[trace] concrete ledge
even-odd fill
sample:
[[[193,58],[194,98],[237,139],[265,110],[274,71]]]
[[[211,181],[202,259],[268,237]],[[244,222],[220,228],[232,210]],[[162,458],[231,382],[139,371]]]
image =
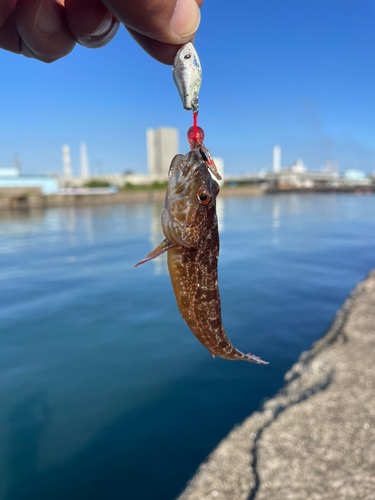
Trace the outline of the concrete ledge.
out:
[[[366,280],[358,285],[344,304],[327,334],[308,351],[302,354],[299,360],[285,376],[285,386],[274,398],[266,402],[262,410],[253,414],[224,439],[200,467],[178,500],[336,500],[375,500],[375,270]]]

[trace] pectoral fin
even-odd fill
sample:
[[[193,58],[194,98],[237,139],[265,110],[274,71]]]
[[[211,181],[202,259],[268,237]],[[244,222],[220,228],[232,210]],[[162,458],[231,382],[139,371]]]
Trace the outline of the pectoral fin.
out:
[[[168,240],[164,239],[161,244],[150,253],[142,260],[134,266],[136,267],[157,257],[165,252],[171,248],[175,246],[174,244],[169,242]]]

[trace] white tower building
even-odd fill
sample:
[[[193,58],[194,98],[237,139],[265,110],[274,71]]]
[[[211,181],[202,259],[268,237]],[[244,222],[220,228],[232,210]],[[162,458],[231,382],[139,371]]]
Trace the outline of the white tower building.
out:
[[[63,177],[66,179],[71,179],[72,177],[72,169],[70,153],[70,149],[69,145],[65,145],[62,147],[63,167]]]
[[[275,145],[273,149],[273,172],[276,173],[280,172],[281,168],[281,150],[280,146],[276,145]]]
[[[83,179],[88,179],[90,176],[89,162],[88,161],[87,147],[85,142],[80,143],[80,157],[81,177]]]
[[[157,129],[149,129],[146,131],[147,141],[148,169],[150,176],[162,180],[167,180],[168,171],[171,161],[176,154],[178,154],[179,144],[179,134],[177,129],[173,128],[161,127]]]

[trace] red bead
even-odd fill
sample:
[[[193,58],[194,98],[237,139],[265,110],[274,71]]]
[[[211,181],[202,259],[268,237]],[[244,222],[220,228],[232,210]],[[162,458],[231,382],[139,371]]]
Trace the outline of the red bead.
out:
[[[190,146],[193,147],[198,143],[203,144],[204,140],[204,132],[202,128],[198,126],[196,128],[193,126],[191,127],[190,127],[187,133],[187,136]]]

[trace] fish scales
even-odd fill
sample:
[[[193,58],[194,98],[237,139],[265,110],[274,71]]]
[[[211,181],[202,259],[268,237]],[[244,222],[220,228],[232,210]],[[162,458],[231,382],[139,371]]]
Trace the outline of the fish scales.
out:
[[[166,239],[140,263],[151,260],[167,250],[169,272],[178,307],[183,318],[197,339],[209,350],[212,355],[231,360],[244,360],[260,364],[268,364],[257,356],[243,353],[234,347],[227,336],[222,323],[220,294],[218,284],[219,233],[216,212],[216,197],[220,190],[218,184],[210,175],[205,162],[199,151],[195,148],[185,156],[177,155],[172,161],[169,171],[169,178],[162,218],[162,227]]]
[[[220,296],[217,281],[217,263],[218,257],[217,252],[219,244],[217,229],[217,224],[215,229],[210,230],[217,233],[207,238],[206,242],[197,250],[173,248],[168,251],[168,265],[172,284],[180,312],[187,324],[194,334],[211,353],[218,356],[222,355],[222,349],[226,349],[230,344],[226,337],[221,320]]]

